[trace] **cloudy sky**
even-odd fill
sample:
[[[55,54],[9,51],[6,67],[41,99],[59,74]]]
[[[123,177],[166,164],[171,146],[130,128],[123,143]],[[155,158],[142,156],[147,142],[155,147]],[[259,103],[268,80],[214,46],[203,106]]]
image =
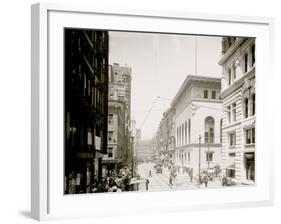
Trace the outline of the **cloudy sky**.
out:
[[[163,113],[169,106],[171,101],[177,92],[187,75],[191,74],[195,75],[195,43],[197,38],[197,75],[221,77],[221,69],[218,64],[221,53],[221,37],[215,37],[197,36],[187,35],[155,34],[147,33],[123,32],[109,32],[109,64],[118,63],[122,66],[127,66],[132,68],[132,77],[131,104],[132,118],[136,120],[137,128],[142,128],[142,139],[147,139],[152,138],[157,129],[158,125]]]

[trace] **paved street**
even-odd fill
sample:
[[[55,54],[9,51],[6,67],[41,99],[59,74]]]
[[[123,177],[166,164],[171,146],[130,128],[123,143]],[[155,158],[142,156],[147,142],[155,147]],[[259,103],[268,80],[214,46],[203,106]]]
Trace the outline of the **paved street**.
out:
[[[149,181],[148,190],[151,191],[167,190],[176,189],[197,189],[201,188],[203,189],[205,188],[204,184],[203,184],[199,186],[195,183],[194,182],[190,182],[189,176],[187,175],[178,175],[174,181],[173,182],[173,186],[169,186],[169,171],[167,168],[163,168],[163,173],[156,173],[156,171],[154,167],[153,168],[154,163],[143,163],[138,165],[138,173],[142,179],[143,178],[150,180]],[[213,182],[209,181],[208,186],[208,188],[212,188],[221,187],[221,182],[218,180],[214,181]],[[146,191],[146,188],[145,184],[141,184],[139,190],[142,191]],[[149,171],[151,170],[152,177],[149,177]]]

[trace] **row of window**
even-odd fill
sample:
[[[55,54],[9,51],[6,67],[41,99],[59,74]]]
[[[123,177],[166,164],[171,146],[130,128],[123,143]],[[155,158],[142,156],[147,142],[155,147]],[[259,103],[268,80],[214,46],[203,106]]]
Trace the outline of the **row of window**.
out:
[[[255,144],[255,128],[248,128],[250,129],[245,129],[244,135],[245,139],[245,144],[248,145]],[[236,145],[236,133],[234,132],[228,134],[228,138],[229,146],[231,147],[235,147]]]
[[[188,153],[177,153],[176,156],[176,162],[179,163],[188,163],[186,162],[190,163],[191,159],[190,160],[191,156],[190,158],[190,152],[186,152]],[[207,152],[205,153],[206,157],[205,156],[207,163],[209,160],[209,162],[213,161],[214,153],[215,152]]]
[[[243,103],[243,108],[244,118],[248,118],[250,116],[254,116],[256,111],[255,104],[255,94],[252,94],[250,98],[246,97],[244,98]],[[227,119],[228,123],[234,122],[237,121],[237,115],[236,117],[237,111],[237,104],[235,103],[230,104],[232,105],[227,106]]]
[[[250,47],[250,52],[245,53],[243,59],[244,66],[243,67],[243,72],[244,74],[248,72],[248,70],[254,67],[255,61],[255,45],[252,45],[251,49]],[[228,85],[230,86],[236,79],[237,74],[238,72],[237,70],[239,65],[234,62],[228,69],[227,73],[228,77]]]
[[[95,146],[97,149],[98,145],[97,142],[99,138],[102,142],[103,133],[97,125],[95,130],[93,127],[87,127],[87,125],[79,125],[78,126],[77,121],[71,119],[70,114],[70,112],[67,112],[66,133],[66,138],[70,147],[81,147],[81,149],[93,149],[94,144],[94,140],[96,144]]]
[[[186,153],[177,153],[176,156],[176,160],[179,164],[179,162],[184,163],[188,162],[189,164],[190,160],[190,152]]]
[[[190,144],[190,141],[191,121],[189,118],[188,122],[188,126],[187,126],[187,122],[184,123],[177,128],[177,146],[181,146],[185,144],[189,144]],[[204,143],[206,144],[211,143],[211,144],[215,142],[215,121],[213,117],[212,116],[208,116],[205,120],[204,127],[205,127],[204,132]],[[188,127],[188,143],[187,142],[187,129]],[[220,134],[221,136],[221,133]]]
[[[192,120],[188,119],[188,124],[187,121],[186,121],[180,125],[177,129],[177,146],[181,146],[185,144],[190,144],[191,127],[191,121]]]
[[[203,95],[204,99],[210,99],[208,98],[213,99],[217,99],[217,95],[216,90],[211,90],[210,93],[210,97],[209,94],[209,90],[204,90]]]

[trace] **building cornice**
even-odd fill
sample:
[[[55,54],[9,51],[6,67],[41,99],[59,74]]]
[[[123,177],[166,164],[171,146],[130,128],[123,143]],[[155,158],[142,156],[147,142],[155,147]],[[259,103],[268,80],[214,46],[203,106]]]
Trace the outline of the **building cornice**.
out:
[[[233,84],[223,91],[221,92],[220,97],[223,100],[229,95],[233,92],[242,87],[242,86],[247,78],[250,79],[254,76],[255,76],[255,67],[254,67],[250,70],[244,75],[239,79],[233,83]]]
[[[192,102],[201,102],[216,103],[222,103],[222,100],[218,99],[211,99],[207,98],[209,99],[201,98],[194,98],[193,97]]]
[[[221,78],[210,77],[206,76],[202,76],[188,75],[184,81],[176,95],[172,101],[171,106],[174,107],[177,103],[180,98],[184,93],[186,89],[187,89],[191,86],[192,82],[196,81],[200,81],[217,82],[221,83]]]
[[[191,144],[188,144],[183,146],[177,147],[176,146],[175,150],[180,150],[189,149],[193,147],[195,147],[199,148],[199,143],[195,143]],[[209,145],[210,149],[212,147],[222,147],[222,144],[218,143],[214,143],[210,144],[201,143],[200,146],[201,147],[208,147]]]
[[[219,65],[223,65],[231,56],[232,55],[233,55],[236,50],[240,48],[243,43],[248,39],[246,38],[238,38],[235,42],[226,52],[221,58],[218,63]]]

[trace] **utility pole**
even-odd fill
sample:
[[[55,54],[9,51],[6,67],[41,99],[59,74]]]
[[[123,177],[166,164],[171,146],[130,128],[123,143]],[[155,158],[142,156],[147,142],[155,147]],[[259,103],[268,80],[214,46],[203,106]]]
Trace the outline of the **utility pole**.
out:
[[[208,155],[207,156],[208,168],[209,170],[209,166],[210,152],[209,153],[210,144],[209,146],[210,140],[210,130],[208,133]]]
[[[131,160],[132,164],[132,174],[131,175],[133,179],[134,175],[134,137],[131,137],[131,148],[132,162]]]
[[[199,186],[201,183],[201,173],[200,175],[201,171],[201,135],[199,135],[199,169],[198,174],[199,182]]]

